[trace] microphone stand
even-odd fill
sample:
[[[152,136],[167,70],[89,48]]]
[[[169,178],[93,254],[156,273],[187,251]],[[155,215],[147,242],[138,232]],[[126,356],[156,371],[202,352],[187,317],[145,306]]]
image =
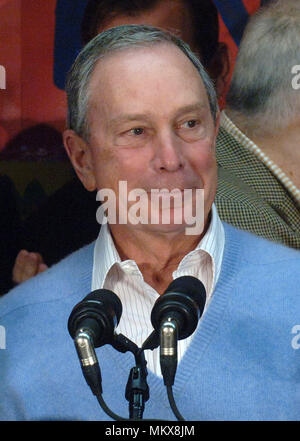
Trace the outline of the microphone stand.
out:
[[[129,403],[129,419],[140,420],[142,419],[145,406],[145,402],[149,400],[149,388],[146,379],[147,375],[148,375],[146,366],[147,362],[146,362],[143,349],[140,349],[137,345],[121,334],[115,334],[111,344],[118,351],[123,353],[128,351],[132,352],[135,358],[136,366],[131,369],[129,375],[125,393],[125,397]]]
[[[131,369],[128,380],[126,388],[125,397],[129,402],[129,416],[131,419],[140,420],[142,419],[145,406],[145,401],[149,400],[149,390],[148,386],[146,382],[145,368],[144,364],[146,363],[143,351],[141,353],[141,360],[136,359],[136,366]]]
[[[75,340],[75,344],[79,357],[83,361],[90,361],[87,365],[82,368],[84,376],[93,393],[96,397],[103,411],[114,420],[119,421],[123,421],[142,420],[145,406],[145,402],[149,399],[149,388],[146,380],[147,372],[144,350],[149,349],[153,350],[159,346],[159,336],[157,332],[153,331],[140,348],[122,334],[114,334],[111,344],[117,351],[124,353],[128,351],[132,352],[135,358],[136,366],[131,369],[126,388],[125,397],[129,403],[129,419],[123,417],[113,412],[106,404],[102,396],[101,374],[99,364],[93,346],[91,339],[84,333],[80,333],[79,338]],[[173,412],[178,420],[184,420],[178,411],[171,390],[168,394],[169,401]],[[163,420],[157,420],[153,419],[150,421],[165,421]]]

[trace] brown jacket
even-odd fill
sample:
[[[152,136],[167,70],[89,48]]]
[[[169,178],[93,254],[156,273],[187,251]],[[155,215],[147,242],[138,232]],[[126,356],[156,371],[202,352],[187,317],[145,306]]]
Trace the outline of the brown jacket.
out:
[[[219,169],[218,173],[219,177],[218,187],[215,202],[221,219],[239,228],[293,248],[300,249],[300,205],[266,166],[251,152],[245,148],[223,128],[220,128],[216,149],[216,153]]]

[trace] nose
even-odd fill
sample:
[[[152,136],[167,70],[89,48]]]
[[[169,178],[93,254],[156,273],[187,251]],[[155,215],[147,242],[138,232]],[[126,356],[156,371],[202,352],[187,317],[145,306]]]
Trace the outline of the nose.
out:
[[[184,157],[182,151],[181,141],[177,138],[175,134],[169,133],[165,133],[157,136],[154,156],[153,159],[153,165],[156,171],[161,172],[165,171],[172,172],[176,172],[184,167]]]

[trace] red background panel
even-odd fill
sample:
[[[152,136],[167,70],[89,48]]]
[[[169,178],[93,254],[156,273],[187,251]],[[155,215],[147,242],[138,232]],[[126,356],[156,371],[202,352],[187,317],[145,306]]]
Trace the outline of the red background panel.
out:
[[[46,122],[60,131],[64,126],[66,102],[64,92],[58,89],[53,82],[53,57],[55,13],[56,0],[12,0],[4,1],[0,3],[0,65],[3,65],[6,71],[6,90],[0,90],[0,125],[3,136],[11,138],[21,130],[41,122]]]
[[[21,0],[9,0],[0,2],[0,64],[6,69],[6,89],[0,89],[0,125],[3,134],[2,143],[6,137],[10,137],[15,133],[21,129],[22,110],[21,105]],[[0,149],[4,146],[0,144]]]
[[[64,127],[65,109],[66,107],[64,92],[58,89],[53,82],[53,64],[55,17],[55,12],[56,0],[27,0],[22,2],[22,81],[22,113],[25,119],[23,122],[23,128],[32,124],[32,122],[41,122],[45,121],[49,122],[54,126],[60,129]]]
[[[5,141],[28,127],[41,123],[46,123],[62,132],[65,125],[66,102],[64,93],[53,84],[53,64],[56,0],[0,0],[0,64],[6,68],[6,90],[0,90],[0,149],[4,147]],[[237,51],[237,47],[220,17],[220,40],[226,42],[230,49],[231,73]],[[243,0],[249,13],[253,13],[259,6],[261,0]]]
[[[243,2],[248,13],[251,15],[260,7],[261,0],[243,0]]]

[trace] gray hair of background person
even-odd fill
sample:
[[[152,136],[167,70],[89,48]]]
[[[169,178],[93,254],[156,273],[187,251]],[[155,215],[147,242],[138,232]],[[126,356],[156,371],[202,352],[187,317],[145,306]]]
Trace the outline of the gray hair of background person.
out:
[[[178,47],[190,60],[197,69],[205,87],[208,97],[211,113],[215,123],[218,110],[217,96],[213,84],[201,63],[197,57],[191,50],[188,45],[178,38],[167,32],[155,28],[151,26],[135,25],[122,25],[108,30],[98,35],[88,43],[78,55],[67,77],[66,85],[66,89],[68,104],[67,127],[74,130],[77,134],[87,141],[89,140],[88,107],[90,95],[89,92],[89,81],[98,61],[111,54],[120,51],[127,50],[137,47],[150,47],[154,45],[165,43],[172,44]]]
[[[300,115],[300,91],[293,88],[292,83],[293,76],[292,67],[300,64],[300,0],[277,0],[267,5],[251,18],[247,26],[239,49],[231,84],[226,100],[234,121],[250,136],[261,136],[268,135],[285,128]]]

